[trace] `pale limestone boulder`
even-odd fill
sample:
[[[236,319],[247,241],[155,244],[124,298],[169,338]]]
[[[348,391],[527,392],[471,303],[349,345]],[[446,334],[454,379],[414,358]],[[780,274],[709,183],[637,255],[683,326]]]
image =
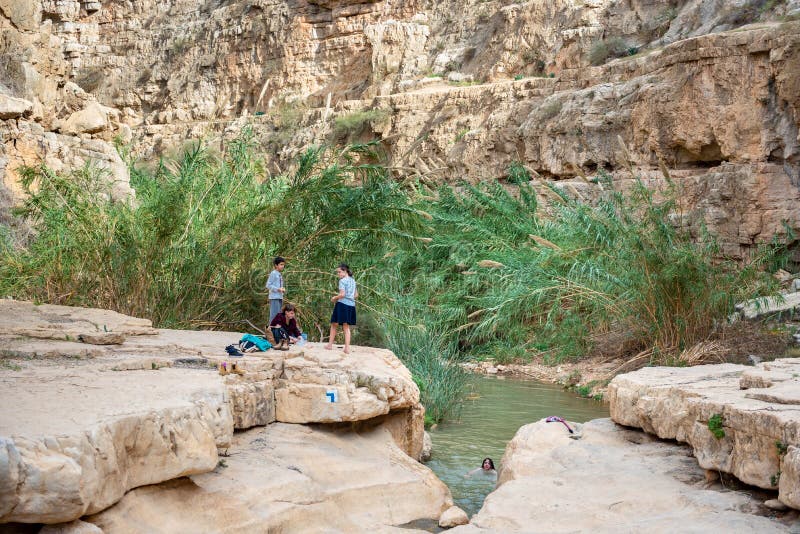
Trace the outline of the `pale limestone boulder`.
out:
[[[466,512],[457,506],[452,506],[445,511],[441,516],[438,523],[441,528],[450,528],[461,525],[465,525],[469,522],[469,518]]]
[[[125,336],[152,335],[157,333],[149,320],[136,318],[110,311],[91,308],[79,308],[46,304],[36,305],[30,302],[5,299],[0,299],[0,335],[10,335],[34,338],[66,340],[77,340],[81,334],[98,334],[109,332],[120,334]]]
[[[800,440],[800,360],[783,359],[761,364],[756,369],[730,364],[701,366],[688,368],[648,368],[616,377],[610,384],[608,394],[611,417],[618,423],[639,428],[665,439],[674,439],[691,445],[698,462],[703,468],[731,473],[744,482],[768,489],[779,489],[779,498],[786,504],[797,508],[799,503],[794,493],[795,481],[785,481],[782,473],[798,471],[796,454],[782,454],[781,449],[796,447]],[[709,420],[716,415],[722,416],[724,436],[718,438],[709,429]]]
[[[246,429],[256,426],[268,425],[276,420],[275,407],[274,381],[272,377],[264,373],[252,373],[240,377],[235,375],[225,377],[225,383],[233,416],[234,429]]]
[[[131,488],[211,470],[217,464],[217,448],[229,445],[233,429],[233,422],[225,389],[215,372],[186,369],[162,369],[158,371],[99,371],[83,366],[69,370],[48,366],[0,375],[0,405],[15,408],[0,411],[0,514],[0,521],[60,523],[102,510],[117,501]]]
[[[719,483],[709,488],[702,471],[685,446],[659,441],[643,432],[621,428],[606,418],[582,424],[573,424],[582,438],[573,439],[563,426],[539,422],[523,426],[508,445],[502,461],[497,489],[488,495],[480,512],[471,518],[470,524],[452,529],[452,533],[593,532],[786,532],[786,527],[780,522],[754,514],[761,502],[742,493],[726,491]]]
[[[276,400],[276,417],[278,421],[289,423],[305,423],[316,422],[329,423],[366,420],[389,413],[388,405],[366,390],[345,385],[339,386],[330,386],[311,384],[298,384],[286,381],[280,384],[275,394]]]
[[[389,527],[420,519],[436,520],[453,504],[449,490],[428,468],[410,458],[396,446],[390,433],[380,427],[353,432],[348,429],[275,423],[271,425],[235,434],[229,454],[213,472],[131,491],[116,505],[87,519],[105,531],[150,534],[178,532],[392,532]]]
[[[296,354],[287,355],[283,363],[283,373],[276,392],[276,416],[278,421],[295,423],[355,421],[368,419],[394,411],[409,408],[419,404],[419,389],[413,381],[409,372],[391,351],[367,347],[353,347],[350,356],[335,350],[324,350],[322,344],[308,343]]]
[[[86,107],[70,115],[61,127],[61,132],[69,134],[94,133],[100,132],[108,127],[108,118],[106,110],[103,106],[96,102],[90,102]]]
[[[0,120],[12,119],[24,116],[30,114],[33,109],[33,103],[27,100],[10,96],[0,93]]]
[[[771,297],[764,299],[758,299],[737,305],[737,310],[739,310],[744,318],[749,319],[753,319],[767,315],[793,310],[800,307],[800,292],[792,292],[776,297]]]

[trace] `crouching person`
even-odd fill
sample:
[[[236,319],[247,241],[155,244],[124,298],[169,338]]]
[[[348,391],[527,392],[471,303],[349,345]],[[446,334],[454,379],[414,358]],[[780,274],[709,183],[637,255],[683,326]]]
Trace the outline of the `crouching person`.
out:
[[[275,340],[275,348],[282,350],[288,350],[290,343],[294,343],[301,337],[302,332],[296,320],[296,310],[294,305],[290,304],[286,304],[278,314],[274,317],[270,323],[270,328]]]

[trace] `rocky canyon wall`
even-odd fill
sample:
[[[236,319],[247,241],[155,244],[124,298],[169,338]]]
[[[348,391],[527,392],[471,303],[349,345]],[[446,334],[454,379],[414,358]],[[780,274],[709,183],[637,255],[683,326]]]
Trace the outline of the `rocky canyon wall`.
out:
[[[246,122],[252,124],[273,171],[286,170],[297,152],[312,143],[379,139],[398,175],[418,175],[429,181],[505,179],[509,163],[520,162],[541,180],[578,180],[583,195],[595,194],[581,179],[606,169],[622,184],[634,174],[658,183],[665,167],[681,187],[684,223],[697,231],[703,224],[721,236],[724,254],[739,257],[788,226],[800,229],[798,138],[800,73],[800,2],[598,0],[512,1],[223,0],[122,1],[37,0],[22,6],[11,0],[0,0],[0,61],[4,75],[0,89],[0,173],[8,203],[20,198],[18,167],[42,161],[60,171],[97,159],[112,170],[120,195],[127,194],[127,172],[110,144],[116,137],[144,159],[181,147],[187,140],[204,138],[214,143],[235,135]]]

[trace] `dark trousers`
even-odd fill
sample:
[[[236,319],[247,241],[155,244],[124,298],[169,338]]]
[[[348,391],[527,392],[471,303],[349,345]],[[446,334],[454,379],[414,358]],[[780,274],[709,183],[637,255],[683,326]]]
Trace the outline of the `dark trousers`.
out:
[[[277,344],[283,339],[289,339],[289,335],[286,329],[282,327],[271,327],[272,333]]]

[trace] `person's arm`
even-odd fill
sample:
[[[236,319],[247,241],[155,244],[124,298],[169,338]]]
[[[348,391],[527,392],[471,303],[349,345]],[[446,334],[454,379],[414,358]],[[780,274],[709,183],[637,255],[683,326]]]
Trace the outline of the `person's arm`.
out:
[[[301,337],[301,331],[295,318],[290,320],[288,325],[287,330],[291,336],[297,338]]]
[[[345,292],[344,283],[343,279],[339,281],[339,294],[331,298],[331,301],[335,303],[336,302],[341,299],[345,297]]]
[[[283,313],[278,313],[273,319],[270,323],[270,327],[284,327],[285,317]]]
[[[468,472],[463,476],[466,478],[468,478],[477,473],[481,471],[482,468],[478,467],[480,468],[476,468]]]

